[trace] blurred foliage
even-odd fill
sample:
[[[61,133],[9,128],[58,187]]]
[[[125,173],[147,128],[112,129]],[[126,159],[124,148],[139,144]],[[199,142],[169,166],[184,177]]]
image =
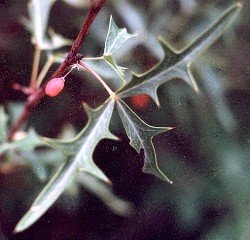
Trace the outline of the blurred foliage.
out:
[[[16,152],[11,153],[10,161],[0,163],[0,239],[237,239],[244,240],[250,237],[250,212],[249,117],[249,58],[247,54],[249,50],[250,19],[245,5],[231,28],[194,64],[192,70],[203,95],[194,95],[193,90],[181,81],[171,81],[160,87],[158,91],[161,104],[160,109],[152,102],[146,107],[139,110],[139,115],[149,123],[159,126],[175,126],[174,131],[154,137],[154,141],[161,168],[167,175],[171,174],[174,184],[170,186],[153,177],[140,173],[143,162],[143,154],[137,154],[129,145],[117,114],[111,129],[125,141],[116,143],[106,140],[101,141],[94,153],[95,162],[107,175],[113,183],[114,192],[134,205],[133,211],[128,203],[116,199],[109,189],[105,204],[111,204],[111,212],[97,199],[73,182],[68,190],[59,199],[54,207],[30,229],[20,235],[12,235],[12,231],[17,222],[27,209],[44,184],[35,177],[24,159],[35,159],[44,164],[50,176],[63,160],[63,156],[54,150],[52,154],[40,149],[36,156],[21,156]],[[116,56],[117,64],[141,73],[147,70],[163,58],[163,53],[155,37],[160,34],[179,50],[186,45],[215,20],[233,1],[180,0],[158,1],[109,0],[96,19],[87,40],[82,48],[82,52],[89,56],[98,56],[102,55],[110,14],[114,16],[119,26],[125,26],[131,34],[141,34],[126,44]],[[10,103],[14,101],[19,104],[26,98],[11,88],[14,81],[28,86],[33,58],[33,48],[30,42],[31,36],[20,23],[22,17],[27,15],[27,1],[0,1],[0,15],[2,19],[0,31],[0,53],[1,58],[0,101],[8,114],[17,115],[19,105]],[[63,126],[73,125],[77,132],[86,124],[87,118],[80,105],[83,101],[97,107],[107,96],[91,77],[73,73],[70,81],[66,82],[65,91],[56,99],[44,99],[29,119],[28,125],[36,129],[39,134],[54,137],[64,130],[64,134],[73,131]],[[79,6],[76,1],[55,1],[49,20],[54,31],[61,34],[67,39],[74,39],[81,25],[87,10],[88,3]],[[80,179],[87,189],[89,179]],[[126,102],[134,109],[129,97]],[[112,213],[122,211],[119,217]],[[89,184],[98,187],[101,183]],[[44,54],[43,63],[48,58]],[[98,196],[103,199],[104,193]]]

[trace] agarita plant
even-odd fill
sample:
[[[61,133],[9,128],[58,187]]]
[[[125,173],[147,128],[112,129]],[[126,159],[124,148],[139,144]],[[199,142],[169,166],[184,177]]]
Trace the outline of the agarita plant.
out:
[[[159,168],[152,138],[156,135],[172,129],[171,127],[157,127],[148,125],[125,103],[124,98],[142,94],[149,95],[160,107],[157,90],[160,85],[172,79],[182,79],[193,88],[195,92],[200,93],[198,86],[190,70],[191,64],[212,44],[217,40],[230,25],[233,19],[242,7],[242,3],[237,3],[228,8],[217,20],[187,46],[180,51],[176,51],[160,35],[158,39],[159,43],[164,51],[165,55],[163,60],[151,69],[140,75],[133,73],[128,81],[123,73],[125,69],[117,64],[115,55],[126,41],[138,37],[128,33],[125,28],[119,29],[111,16],[103,55],[95,58],[85,58],[79,51],[82,44],[94,19],[104,4],[106,0],[95,0],[91,1],[89,13],[75,41],[64,38],[52,30],[46,33],[50,10],[55,0],[30,0],[28,5],[29,13],[29,19],[22,20],[27,29],[32,33],[32,42],[35,46],[35,50],[30,87],[25,87],[15,84],[14,88],[28,95],[26,103],[20,116],[9,130],[8,123],[9,118],[5,112],[4,107],[0,107],[0,153],[3,159],[10,158],[17,152],[28,160],[39,179],[44,180],[47,176],[46,170],[36,154],[35,147],[47,147],[58,150],[63,154],[65,161],[37,197],[28,211],[16,226],[15,232],[20,232],[28,228],[39,219],[58,198],[71,182],[79,178],[82,172],[86,172],[100,180],[110,184],[110,181],[103,171],[93,162],[93,153],[98,143],[103,139],[119,140],[116,136],[111,133],[109,129],[114,109],[117,109],[131,146],[138,152],[143,149],[145,157],[143,171],[154,175],[167,182],[173,183]],[[26,132],[19,131],[20,127],[24,124],[33,110],[45,96],[55,97],[63,90],[65,81],[69,81],[68,76],[72,71],[86,71],[97,79],[105,89],[109,95],[105,102],[95,110],[86,104],[82,105],[88,116],[88,123],[74,139],[60,140],[39,136],[34,129],[30,129]],[[95,61],[101,61],[115,73],[116,77],[111,88],[106,80],[102,78],[95,66]],[[53,63],[60,63],[59,67],[48,80],[44,80],[49,69]],[[41,52],[46,52],[48,57],[47,61],[39,74],[39,65]],[[57,50],[71,44],[71,50],[66,54]],[[95,184],[90,185],[85,178],[87,188],[95,192]],[[107,190],[108,197],[116,198]],[[107,185],[103,184],[103,189],[107,188]],[[51,154],[55,154],[52,149]]]

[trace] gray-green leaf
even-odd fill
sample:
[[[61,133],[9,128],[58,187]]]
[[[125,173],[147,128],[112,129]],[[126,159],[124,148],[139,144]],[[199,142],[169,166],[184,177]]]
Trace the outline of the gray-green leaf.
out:
[[[232,21],[242,7],[242,3],[236,3],[227,9],[220,17],[220,18],[216,21],[198,37],[191,43],[187,47],[180,51],[175,50],[164,40],[160,37],[158,39],[165,53],[164,59],[157,65],[148,71],[143,74],[139,75],[134,74],[132,80],[123,87],[118,91],[120,98],[128,97],[133,95],[142,94],[148,94],[159,106],[159,102],[157,94],[157,90],[160,85],[169,80],[173,79],[178,78],[182,79],[189,84],[194,88],[197,93],[199,90],[196,82],[190,71],[190,66],[195,59],[200,55],[211,45],[217,40],[230,25]]]
[[[150,173],[170,183],[172,183],[159,168],[158,165],[155,150],[152,141],[153,136],[158,135],[156,134],[162,133],[173,128],[168,127],[154,127],[147,124],[134,113],[125,102],[121,100],[117,100],[117,107],[118,111],[126,132],[130,140],[130,144],[138,153],[142,148],[144,151],[145,158],[144,162],[143,171],[147,173]]]
[[[28,211],[22,218],[18,223],[15,229],[15,233],[23,231],[29,227],[37,221],[50,207],[58,198],[69,184],[73,174],[76,168],[77,163],[73,161],[69,160],[59,168],[56,173],[53,177],[38,196]]]
[[[45,143],[57,149],[61,150],[64,154],[68,156],[68,159],[64,165],[60,168],[38,196],[29,210],[20,221],[16,227],[15,232],[20,232],[26,229],[38,220],[58,198],[69,184],[72,179],[75,175],[77,170],[85,171],[88,172],[104,181],[109,181],[105,174],[97,167],[93,161],[92,156],[95,148],[99,141],[105,138],[110,139],[117,139],[109,130],[109,125],[114,106],[114,100],[109,100],[97,109],[92,109],[85,104],[84,107],[89,117],[89,121],[83,130],[71,141],[61,140],[56,140],[47,138],[43,138]]]
[[[124,83],[124,70],[127,68],[117,65],[115,58],[111,55],[104,55],[103,57],[104,59],[109,65],[116,73],[121,79],[122,81],[123,79],[123,85]]]
[[[121,29],[118,28],[115,23],[112,17],[112,15],[110,18],[108,34],[105,42],[104,55],[112,55],[117,51],[118,51],[121,46],[128,40],[136,35],[131,34],[127,33],[127,31],[125,28]]]
[[[93,160],[92,156],[95,148],[100,141],[105,138],[108,139],[118,140],[109,130],[109,125],[111,117],[113,112],[114,102],[113,100],[110,100],[100,107],[96,109],[92,109],[85,104],[84,108],[88,115],[89,120],[86,126],[74,139],[69,141],[65,140],[57,140],[46,138],[44,138],[44,141],[51,146],[61,151],[68,156],[74,156],[74,161],[78,163],[78,170],[88,172],[98,178],[104,181],[109,182],[108,178],[106,176],[96,165]]]
[[[118,65],[117,64],[114,55],[122,46],[125,42],[136,35],[130,34],[127,32],[126,28],[120,29],[117,27],[112,17],[113,16],[110,17],[109,28],[108,33],[106,38],[104,52],[103,57],[106,62],[113,68],[120,78],[124,81],[124,68]]]
[[[48,34],[49,32],[50,38],[51,39],[45,38],[43,41],[42,45],[39,47],[43,50],[51,50],[49,51],[55,50],[61,48],[65,46],[69,46],[71,45],[73,41],[64,37],[61,35],[57,33],[52,29],[49,29]]]

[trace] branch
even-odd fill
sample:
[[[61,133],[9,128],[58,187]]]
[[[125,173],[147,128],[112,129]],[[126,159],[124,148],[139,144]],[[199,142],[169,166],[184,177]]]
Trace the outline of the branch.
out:
[[[83,42],[95,18],[105,3],[106,0],[92,0],[91,6],[89,10],[88,14],[80,31],[78,35],[71,48],[71,49],[63,63],[59,67],[46,82],[44,82],[42,86],[29,96],[24,107],[23,111],[20,116],[16,123],[12,126],[8,134],[8,140],[11,140],[16,131],[21,127],[28,118],[32,112],[35,108],[45,96],[45,89],[47,82],[53,78],[60,77],[68,70],[70,66],[78,62],[82,57],[78,53]]]

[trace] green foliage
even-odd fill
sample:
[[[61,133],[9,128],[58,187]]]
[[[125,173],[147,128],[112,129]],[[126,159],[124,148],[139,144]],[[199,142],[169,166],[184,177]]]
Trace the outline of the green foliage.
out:
[[[104,53],[103,56],[104,60],[115,70],[122,80],[124,80],[124,68],[117,65],[116,61],[115,60],[114,55],[122,46],[125,42],[133,37],[137,36],[135,35],[129,34],[125,28],[121,29],[118,28],[115,23],[111,15],[110,19],[108,32],[107,37],[105,43]]]
[[[47,138],[43,138],[44,141],[51,146],[61,151],[66,155],[68,159],[58,170],[36,199],[27,213],[20,221],[15,230],[17,232],[23,231],[40,218],[57,199],[73,179],[77,171],[82,171],[87,172],[104,181],[109,182],[108,178],[106,176],[94,163],[92,157],[94,150],[99,141],[105,138],[108,139],[118,140],[109,130],[109,125],[113,110],[114,101],[110,100],[105,103],[105,104],[94,110],[84,104],[84,108],[88,115],[89,120],[85,128],[72,140],[55,140]]]
[[[156,135],[172,129],[168,127],[154,127],[147,124],[136,115],[128,106],[124,101],[118,99],[117,104],[117,108],[127,134],[130,140],[130,145],[139,153],[141,149],[144,149],[145,161],[143,168],[143,172],[150,173],[170,183],[172,183],[164,174],[159,168],[158,165],[154,147],[152,143],[152,138]]]
[[[23,138],[19,140],[9,142],[1,144],[0,147],[0,154],[2,154],[6,152],[7,151],[15,149],[15,150],[24,151],[30,151],[30,152],[34,151],[35,148],[39,146],[43,146],[46,145],[41,139],[35,132],[33,129],[30,129],[27,135]]]
[[[108,178],[98,166],[93,162],[93,153],[98,143],[103,139],[119,140],[110,132],[109,127],[115,105],[116,106],[127,135],[130,140],[130,145],[138,152],[143,149],[145,158],[144,162],[143,171],[154,175],[170,183],[172,183],[159,168],[152,138],[156,135],[172,129],[169,127],[155,127],[147,124],[121,99],[140,94],[147,94],[155,101],[158,106],[160,105],[157,92],[158,87],[162,84],[170,80],[178,78],[183,80],[194,88],[196,92],[200,92],[198,86],[190,70],[191,65],[213,42],[217,40],[230,25],[233,19],[240,9],[241,4],[234,4],[228,9],[208,28],[204,32],[185,48],[179,51],[174,50],[162,37],[158,38],[165,55],[163,60],[150,70],[140,75],[132,74],[132,79],[126,83],[124,79],[124,68],[117,65],[114,55],[122,46],[125,42],[136,35],[128,34],[126,29],[119,29],[116,25],[112,17],[110,19],[109,28],[105,44],[104,53],[102,57],[95,60],[105,60],[111,68],[111,71],[115,71],[119,78],[114,80],[121,85],[120,89],[108,98],[101,106],[96,109],[91,109],[88,105],[84,104],[84,109],[88,116],[88,122],[81,132],[77,136],[71,140],[61,140],[42,137],[38,136],[34,130],[30,130],[25,138],[17,141],[5,142],[0,145],[0,154],[5,154],[14,150],[21,152],[30,159],[37,158],[33,151],[38,147],[45,146],[53,148],[63,153],[65,161],[40,193],[26,214],[25,214],[16,227],[15,232],[20,232],[28,228],[40,218],[51,206],[71,183],[82,174],[88,173],[99,180],[106,182],[101,184],[105,184],[110,182]],[[43,50],[53,50],[69,44],[71,41],[65,39],[52,31],[50,40],[47,39],[46,32],[49,12],[54,1],[30,1],[29,5],[30,21],[30,28],[33,34],[34,41]],[[95,182],[92,188],[88,186],[91,190],[97,192],[107,205],[114,199],[119,202],[110,191],[103,185],[102,189],[95,190],[98,184]],[[6,141],[7,123],[7,117],[2,108],[0,110],[0,142]],[[37,172],[40,179],[46,179],[46,170]],[[31,164],[36,163],[33,168],[36,170],[39,162],[32,161]],[[55,58],[59,59],[56,54],[51,53]],[[100,193],[104,189],[105,189],[103,197]],[[42,164],[38,169],[43,169]]]
[[[67,157],[73,157],[72,164],[75,163],[79,171],[83,171],[87,172],[104,181],[109,182],[109,181],[105,174],[97,167],[93,161],[92,156],[95,148],[98,143],[103,139],[109,139],[118,140],[109,130],[109,125],[113,110],[114,101],[110,100],[105,103],[105,104],[94,110],[89,107],[85,104],[84,108],[88,115],[89,119],[88,123],[82,131],[72,140],[56,140],[47,138],[43,138],[46,143],[55,148],[63,152]]]
[[[160,85],[169,80],[178,78],[183,80],[193,87],[196,92],[199,92],[199,89],[195,80],[191,73],[190,69],[191,63],[209,47],[215,40],[219,38],[222,34],[230,25],[233,19],[236,15],[240,8],[239,4],[233,4],[229,9],[224,12],[224,14],[208,28],[204,32],[185,48],[183,50],[179,51],[174,50],[167,42],[160,37],[158,39],[165,53],[164,59],[157,65],[147,72],[140,75],[133,74],[132,80],[126,84],[123,88],[118,91],[120,97],[122,98],[142,93],[151,96],[158,106],[160,105],[157,94],[157,90]]]

